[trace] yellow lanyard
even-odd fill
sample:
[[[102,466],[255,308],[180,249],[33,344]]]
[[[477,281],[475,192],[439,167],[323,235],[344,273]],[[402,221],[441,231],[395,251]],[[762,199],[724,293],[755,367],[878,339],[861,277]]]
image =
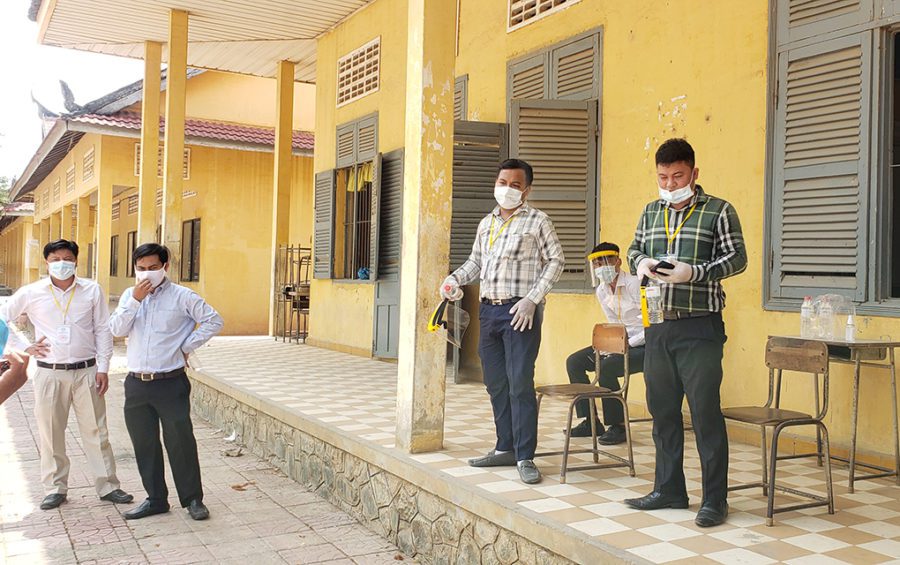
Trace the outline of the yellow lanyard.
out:
[[[56,297],[53,288],[53,284],[51,283],[48,289],[49,289],[53,298],[54,302],[59,310],[63,312],[64,318],[64,324],[67,320],[67,314],[69,310],[71,304],[76,290],[75,283],[73,282],[72,292],[64,309]]]
[[[671,251],[671,245],[674,240],[694,211],[697,205],[696,202],[691,208],[686,216],[674,232],[670,234],[669,229],[669,211],[665,209],[664,222],[668,242],[667,251]]]
[[[517,216],[513,216],[503,223],[499,229],[496,234],[494,233],[495,223],[495,219],[496,217],[492,215],[491,228],[489,236],[489,249],[492,248],[496,238],[500,236],[504,229],[508,227]]]

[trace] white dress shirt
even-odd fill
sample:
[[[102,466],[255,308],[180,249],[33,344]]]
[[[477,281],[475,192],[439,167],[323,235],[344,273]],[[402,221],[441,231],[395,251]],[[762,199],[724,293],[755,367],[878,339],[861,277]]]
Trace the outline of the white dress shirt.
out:
[[[128,371],[138,373],[152,373],[173,371],[185,366],[184,354],[189,354],[204,344],[223,328],[222,317],[194,291],[166,280],[141,302],[132,297],[133,287],[127,289],[121,296],[119,305],[110,318],[110,330],[115,337],[128,337],[127,350]]]
[[[98,372],[105,373],[109,371],[109,364],[113,351],[113,343],[109,327],[109,313],[106,299],[100,286],[95,281],[76,277],[74,282],[65,292],[52,284],[49,277],[20,288],[4,305],[4,318],[11,322],[25,313],[34,326],[36,340],[45,337],[50,346],[49,353],[39,360],[48,363],[75,363],[96,358]],[[59,327],[69,325],[69,338],[67,344],[61,337]]]
[[[645,345],[644,328],[642,320],[640,294],[640,282],[639,277],[620,271],[615,282],[616,286],[614,293],[609,284],[601,283],[596,290],[596,295],[609,322],[625,324],[629,343],[629,347],[636,347]]]

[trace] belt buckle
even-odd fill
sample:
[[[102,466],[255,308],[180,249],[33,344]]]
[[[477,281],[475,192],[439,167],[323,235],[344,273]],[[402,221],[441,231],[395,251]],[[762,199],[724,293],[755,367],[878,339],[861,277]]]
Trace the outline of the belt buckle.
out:
[[[153,381],[155,377],[155,373],[138,373],[137,375],[139,376],[140,380],[144,382],[148,382]]]
[[[491,305],[495,305],[496,306],[504,304],[502,299],[491,299],[490,301]]]

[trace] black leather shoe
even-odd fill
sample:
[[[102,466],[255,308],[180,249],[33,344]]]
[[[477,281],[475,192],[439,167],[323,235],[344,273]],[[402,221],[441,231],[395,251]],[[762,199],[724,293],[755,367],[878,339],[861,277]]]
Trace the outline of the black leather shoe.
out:
[[[570,437],[591,437],[592,434],[590,418],[586,418],[576,426],[572,428]],[[596,432],[599,438],[605,431],[603,424],[597,420],[596,425]],[[562,433],[566,433],[564,429]]]
[[[104,501],[107,501],[119,504],[129,503],[133,501],[134,497],[130,494],[126,493],[120,489],[115,489],[109,493],[99,498]]]
[[[47,495],[42,501],[40,505],[40,509],[47,510],[54,509],[58,507],[67,500],[67,494],[52,493],[54,494]]]
[[[165,513],[169,511],[170,507],[168,503],[155,503],[148,499],[146,500],[136,507],[124,513],[123,515],[126,520],[140,519],[148,516]]]
[[[475,467],[516,466],[517,463],[515,453],[512,451],[505,452],[500,454],[496,453],[496,450],[492,450],[484,456],[468,460],[469,465]]]
[[[192,519],[197,520],[204,520],[209,518],[209,512],[207,507],[199,500],[193,500],[187,508],[190,515]]]
[[[728,514],[728,503],[724,501],[717,503],[711,502],[703,503],[695,519],[695,524],[699,527],[707,528],[720,525],[724,523]]]
[[[667,508],[682,509],[688,508],[689,504],[687,495],[672,495],[654,491],[644,497],[633,499],[625,499],[624,502],[629,507],[640,510],[654,510]]]
[[[623,425],[611,425],[602,436],[598,437],[598,442],[602,445],[617,445],[626,442],[626,433]]]

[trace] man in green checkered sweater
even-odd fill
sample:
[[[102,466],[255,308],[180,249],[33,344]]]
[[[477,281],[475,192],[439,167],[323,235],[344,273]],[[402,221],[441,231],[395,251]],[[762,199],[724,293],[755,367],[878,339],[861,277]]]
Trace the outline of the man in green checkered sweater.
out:
[[[670,139],[661,145],[656,154],[657,176],[660,198],[646,206],[638,224],[628,256],[632,271],[640,277],[654,278],[662,284],[664,321],[647,327],[644,369],[648,407],[653,419],[653,435],[656,448],[655,490],[646,496],[624,501],[631,507],[643,510],[689,507],[683,467],[684,436],[681,411],[683,396],[687,397],[701,462],[703,497],[695,522],[700,528],[722,524],[727,516],[728,441],[720,404],[723,347],[727,338],[722,317],[725,300],[722,280],[746,269],[747,256],[737,212],[727,201],[706,194],[696,181],[699,175],[693,148],[683,139]],[[671,268],[659,266],[661,259],[671,264]]]

